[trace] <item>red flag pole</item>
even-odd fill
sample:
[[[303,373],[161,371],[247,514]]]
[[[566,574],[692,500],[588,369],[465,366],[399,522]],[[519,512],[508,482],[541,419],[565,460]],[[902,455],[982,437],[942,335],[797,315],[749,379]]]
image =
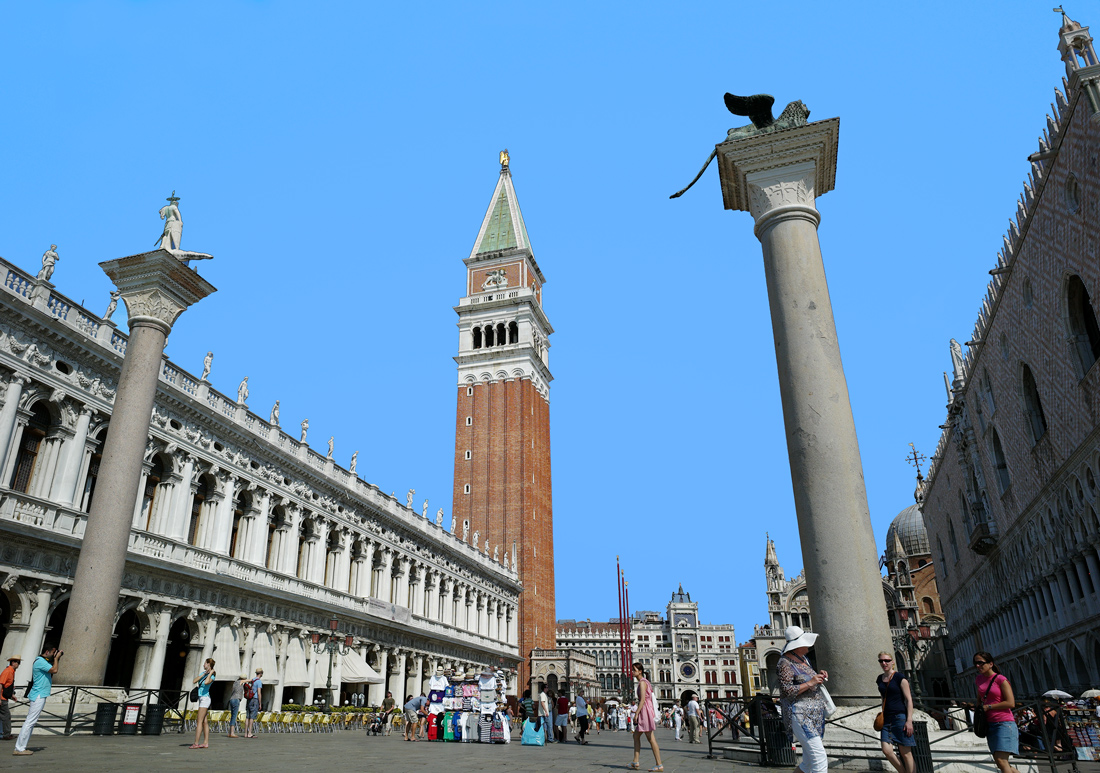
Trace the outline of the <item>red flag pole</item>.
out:
[[[624,601],[626,609],[626,625],[628,670],[626,675],[631,686],[631,690],[633,693],[633,658],[632,647],[633,643],[632,632],[632,626],[630,617],[629,596],[629,591],[628,584],[624,579]]]
[[[619,563],[619,556],[616,557],[617,569],[617,584],[619,607],[619,619],[618,623],[620,648],[620,678],[623,679],[625,675],[625,652],[624,645],[625,641],[624,630],[623,582],[621,569]]]

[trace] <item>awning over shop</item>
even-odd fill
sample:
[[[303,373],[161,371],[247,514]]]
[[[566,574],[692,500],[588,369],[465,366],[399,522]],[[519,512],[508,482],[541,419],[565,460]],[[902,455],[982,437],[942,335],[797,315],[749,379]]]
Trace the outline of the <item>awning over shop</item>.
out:
[[[300,637],[295,636],[289,641],[284,686],[309,686],[310,681],[303,641]]]
[[[264,674],[263,679],[264,684],[278,684],[279,679],[274,641],[272,635],[263,630],[256,632],[255,639],[255,644],[253,652],[252,667],[253,673],[257,669],[263,669]]]
[[[340,657],[341,683],[346,684],[356,684],[360,683],[373,684],[382,684],[384,680],[364,659],[360,653],[354,650],[348,654]]]
[[[230,625],[224,625],[218,628],[215,637],[215,645],[212,656],[215,662],[216,681],[232,681],[238,679],[241,675],[240,643],[236,631]]]

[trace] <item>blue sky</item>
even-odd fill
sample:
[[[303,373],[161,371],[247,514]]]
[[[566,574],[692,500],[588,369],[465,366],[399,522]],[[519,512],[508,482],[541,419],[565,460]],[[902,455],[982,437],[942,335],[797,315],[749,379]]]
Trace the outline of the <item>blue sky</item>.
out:
[[[723,212],[715,168],[681,199],[669,201],[738,119],[723,108],[722,93],[774,93],[777,108],[802,98],[816,119],[841,116],[837,189],[820,199],[822,246],[855,415],[877,544],[895,514],[912,502],[913,470],[904,461],[910,441],[931,456],[946,412],[941,372],[949,368],[948,339],[968,340],[991,268],[1063,72],[1056,49],[1059,18],[1046,3],[896,4],[815,3],[419,4],[226,2],[9,3],[2,12],[4,174],[0,175],[0,255],[34,272],[48,244],[58,243],[57,289],[102,314],[111,285],[96,263],[147,250],[161,233],[157,211],[173,188],[182,199],[184,247],[216,255],[199,269],[220,290],[181,317],[167,347],[173,361],[197,374],[207,349],[216,352],[211,381],[229,395],[248,374],[252,409],[264,416],[276,398],[291,431],[307,416],[315,449],[333,435],[341,464],[359,449],[359,474],[387,492],[410,489],[451,513],[455,401],[456,305],[464,287],[464,266],[497,178],[497,150],[510,148],[514,181],[537,258],[548,279],[544,306],[553,324],[551,407],[558,617],[605,619],[618,614],[613,562],[621,554],[635,608],[662,609],[679,582],[699,601],[704,621],[735,623],[742,641],[767,617],[762,568],[767,530],[790,577],[801,568],[761,256],[748,213]]]

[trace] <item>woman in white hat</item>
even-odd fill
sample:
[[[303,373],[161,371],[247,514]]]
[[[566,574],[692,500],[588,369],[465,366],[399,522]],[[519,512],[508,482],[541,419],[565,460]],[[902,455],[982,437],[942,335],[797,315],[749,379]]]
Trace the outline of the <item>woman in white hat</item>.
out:
[[[797,770],[803,773],[828,773],[828,760],[823,744],[825,713],[825,703],[819,687],[829,678],[826,671],[815,671],[805,656],[818,638],[816,633],[808,633],[796,626],[790,626],[784,632],[786,643],[776,668],[780,685],[782,715],[788,737],[799,742],[803,752],[803,759]]]

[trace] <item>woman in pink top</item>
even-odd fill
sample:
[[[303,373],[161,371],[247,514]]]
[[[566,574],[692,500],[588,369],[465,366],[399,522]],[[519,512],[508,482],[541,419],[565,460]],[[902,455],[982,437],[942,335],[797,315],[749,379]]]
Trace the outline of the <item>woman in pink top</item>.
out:
[[[993,656],[987,652],[977,652],[974,656],[973,663],[977,671],[975,683],[979,703],[984,709],[988,720],[987,745],[1001,773],[1020,773],[1009,762],[1010,755],[1019,755],[1019,739],[1018,730],[1012,711],[1015,705],[1014,693],[1006,677],[999,672],[994,663]]]
[[[641,737],[644,733],[651,747],[655,760],[655,766],[649,769],[650,773],[663,773],[663,767],[657,742],[655,737],[656,723],[656,703],[652,690],[652,685],[646,677],[642,663],[634,662],[633,667],[633,674],[638,682],[638,707],[634,722],[634,757],[629,769],[634,770],[639,770],[639,759],[641,748]]]

